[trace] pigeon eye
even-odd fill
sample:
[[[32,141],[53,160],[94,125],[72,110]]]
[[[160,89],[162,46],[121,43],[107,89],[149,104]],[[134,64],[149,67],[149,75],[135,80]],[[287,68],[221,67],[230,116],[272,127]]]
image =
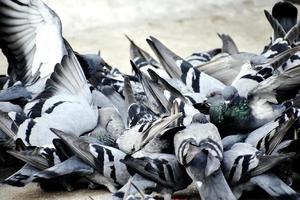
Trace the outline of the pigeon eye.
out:
[[[213,92],[209,94],[211,95],[209,96],[214,97],[216,94],[216,92]]]

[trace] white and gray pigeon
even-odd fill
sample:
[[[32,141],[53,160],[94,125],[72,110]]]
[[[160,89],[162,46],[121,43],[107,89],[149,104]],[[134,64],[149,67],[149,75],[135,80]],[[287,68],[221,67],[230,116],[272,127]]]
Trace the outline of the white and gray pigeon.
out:
[[[82,187],[87,187],[88,183],[83,181],[83,177],[90,175],[94,173],[94,169],[90,166],[81,161],[81,160],[74,155],[66,160],[53,166],[43,170],[36,169],[36,168],[29,164],[25,164],[21,169],[6,179],[5,179],[4,183],[9,185],[21,187],[26,185],[32,182],[38,183],[44,190],[56,189],[65,189],[69,191]]]
[[[112,196],[124,197],[126,189],[128,185],[134,183],[139,189],[145,193],[145,191],[150,192],[150,191],[155,192],[166,199],[171,199],[172,194],[177,191],[184,189],[192,182],[186,172],[184,167],[179,164],[174,154],[153,153],[148,155],[148,156],[136,158],[129,156],[125,157],[121,162],[125,163],[129,168],[142,177],[139,182],[132,181],[137,177],[134,178],[125,185],[116,193]],[[129,194],[134,195],[138,192],[132,187],[133,190],[130,191]],[[149,183],[153,188],[152,190],[149,186]],[[155,183],[150,184],[152,180]]]
[[[127,155],[119,149],[100,144],[99,142],[91,142],[87,141],[80,137],[67,133],[65,133],[59,130],[51,128],[51,132],[52,131],[71,149],[73,153],[85,163],[89,165],[94,168],[94,173],[85,177],[88,179],[88,180],[96,184],[103,185],[111,192],[115,192],[121,187],[126,184],[130,176],[130,172],[127,168],[126,165],[121,162]]]
[[[249,133],[244,142],[250,144],[255,147],[259,150],[267,154],[272,154],[278,150],[278,145],[285,140],[286,142],[290,141],[290,142],[297,138],[293,131],[293,135],[290,134],[291,130],[298,127],[299,121],[300,112],[298,108],[291,107],[287,110],[279,117],[275,120],[270,122],[259,128]]]
[[[164,131],[165,129],[179,118],[180,118],[182,114],[180,113],[176,113],[178,114],[174,114],[160,118],[156,119],[156,120],[136,125],[127,130],[125,130],[123,134],[117,139],[117,144],[119,149],[127,153],[128,154],[132,154],[140,150],[146,145],[150,142],[149,141],[156,137]],[[131,138],[130,140],[127,138]]]
[[[195,68],[188,62],[174,53],[170,50],[158,40],[154,37],[150,37],[147,41],[150,46],[157,56],[162,65],[171,78],[183,82],[185,86],[191,92],[198,93],[206,95],[209,90],[217,88],[220,89],[224,88],[224,84],[218,80],[202,72]],[[181,87],[178,84],[177,87]]]
[[[58,137],[49,129],[53,127],[58,128],[78,136],[91,131],[95,128],[98,122],[98,110],[92,101],[92,95],[82,70],[71,48],[68,48],[68,56],[64,56],[62,63],[56,65],[54,72],[48,80],[44,91],[33,101],[27,104],[24,109],[24,113],[9,113],[9,116],[15,120],[11,123],[9,119],[2,116],[1,121],[1,128],[7,135],[16,141],[21,141],[27,146],[37,146],[34,151],[25,149],[21,151],[10,151],[12,155],[40,170],[51,167],[55,164],[62,162],[60,158],[56,153],[52,140]],[[14,124],[14,128],[11,129],[12,124]]]
[[[222,163],[222,169],[226,178],[226,179],[231,186],[236,197],[239,198],[244,190],[252,190],[254,185],[256,185],[260,187],[273,197],[277,199],[298,199],[300,198],[296,192],[275,175],[270,172],[271,169],[275,167],[281,162],[285,161],[290,158],[294,155],[293,153],[289,154],[277,155],[266,155],[256,149],[249,144],[245,143],[235,143],[231,148],[231,149],[224,152],[224,157]]]
[[[193,182],[196,186],[202,199],[223,199],[229,200],[236,199],[228,185],[221,170],[221,164],[223,157],[223,150],[221,138],[216,127],[206,119],[205,115],[201,114],[196,114],[193,118],[192,123],[183,130],[178,132],[174,137],[174,144],[175,154],[180,164],[182,164],[186,169]]]
[[[17,112],[14,116],[11,112],[10,116],[14,117],[15,122],[19,125],[15,139],[20,138],[23,140],[26,145],[43,146],[52,145],[52,139],[57,137],[48,128],[56,128],[73,134],[78,136],[93,130],[96,126],[98,121],[98,110],[92,100],[92,95],[88,84],[84,74],[71,48],[68,48],[68,55],[63,57],[61,64],[57,64],[53,73],[47,82],[45,90],[40,95],[30,102],[24,107],[24,114],[20,120],[20,116]]]

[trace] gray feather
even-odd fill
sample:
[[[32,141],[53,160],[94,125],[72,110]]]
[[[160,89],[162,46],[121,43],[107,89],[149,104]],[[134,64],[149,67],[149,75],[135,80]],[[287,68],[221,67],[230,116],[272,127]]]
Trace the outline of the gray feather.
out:
[[[223,53],[227,53],[230,54],[230,55],[239,53],[239,51],[235,43],[231,37],[229,35],[225,34],[219,34],[218,32],[218,35],[222,41],[222,51]]]
[[[267,192],[269,195],[277,199],[284,200],[298,200],[300,199],[299,194],[287,185],[280,179],[276,176],[270,173],[266,174],[265,174],[251,178],[251,182],[257,185]]]

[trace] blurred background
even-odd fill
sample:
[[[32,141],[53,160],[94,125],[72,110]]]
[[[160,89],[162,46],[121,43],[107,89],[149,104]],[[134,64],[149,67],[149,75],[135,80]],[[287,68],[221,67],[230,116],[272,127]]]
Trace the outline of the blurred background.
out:
[[[140,46],[150,52],[145,39],[151,35],[156,37],[172,50],[183,57],[187,56],[194,52],[206,50],[222,46],[221,42],[216,33],[225,33],[231,35],[241,51],[256,52],[261,52],[265,44],[269,42],[269,38],[271,35],[271,29],[265,18],[263,11],[264,9],[271,10],[275,0],[184,0],[77,0],[44,0],[58,15],[61,19],[63,28],[63,35],[70,43],[73,49],[81,53],[95,53],[100,50],[102,56],[107,62],[125,72],[130,72],[129,55],[129,43],[123,34],[129,35]],[[6,186],[0,184],[0,199],[13,200],[41,199],[88,200],[90,195],[95,199],[111,199],[110,194],[104,190],[102,191],[92,191],[58,192],[46,193],[40,190],[37,186],[32,184],[22,188],[17,188]],[[5,73],[7,65],[4,57],[0,54],[0,72]]]
[[[219,47],[221,43],[216,33],[223,33],[230,34],[236,42],[241,51],[260,52],[271,34],[271,30],[264,16],[263,9],[268,9],[270,10],[275,1],[271,0],[187,0],[86,0],[64,0],[60,1],[54,0],[44,0],[58,15],[61,19],[63,27],[63,35],[71,44],[74,49],[82,53],[95,53],[99,50],[106,61],[119,68],[124,72],[130,72],[129,55],[129,44],[123,34],[128,34],[138,45],[150,51],[145,40],[150,35],[157,37],[172,50],[184,57],[196,51],[209,49]],[[2,56],[0,59],[1,72],[6,73],[6,59]]]

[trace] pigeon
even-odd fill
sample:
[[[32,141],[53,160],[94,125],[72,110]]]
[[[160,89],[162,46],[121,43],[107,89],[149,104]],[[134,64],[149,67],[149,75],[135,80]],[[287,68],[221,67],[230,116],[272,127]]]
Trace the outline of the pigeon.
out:
[[[115,91],[113,87],[109,86],[104,86],[101,91],[111,102],[116,110],[118,111],[119,115],[122,119],[124,124],[127,124],[127,107],[125,103],[124,99],[119,93]]]
[[[87,79],[89,79],[95,74],[98,72],[102,72],[106,69],[105,68],[111,69],[111,66],[103,60],[100,55],[100,51],[99,50],[98,54],[82,54],[75,52],[76,57],[78,60],[82,68]]]
[[[197,93],[202,93],[206,96],[207,90],[213,89],[209,87],[219,88],[223,88],[225,85],[218,80],[211,77],[195,68],[189,63],[171,51],[164,45],[154,37],[150,37],[147,41],[150,46],[153,50],[159,59],[163,66],[167,72],[173,79],[177,79],[182,81],[190,91]]]
[[[170,103],[165,101],[167,101],[163,93],[158,87],[158,86],[153,83],[150,78],[140,71],[138,67],[131,61],[131,65],[136,74],[139,79],[139,80],[143,87],[144,92],[149,101],[147,105],[153,112],[157,114],[164,113],[168,113],[168,108],[167,104]]]
[[[77,156],[83,161],[89,165],[94,168],[94,173],[85,177],[90,181],[107,187],[109,191],[114,192],[126,183],[130,177],[130,173],[127,169],[126,165],[119,160],[126,158],[126,154],[118,149],[111,147],[103,145],[97,142],[90,142],[85,140],[80,137],[75,136],[71,134],[65,133],[59,130],[51,128],[54,133],[63,140],[63,141],[73,152]]]
[[[291,107],[286,111],[279,117],[274,120],[269,122],[262,126],[249,133],[241,134],[229,135],[223,138],[222,142],[224,150],[228,150],[236,143],[244,142],[249,144],[256,148],[262,152],[268,154],[272,154],[281,142],[286,138],[289,133],[289,131],[293,129],[293,127],[297,126],[299,117],[299,109]],[[293,141],[292,139],[287,141]]]
[[[99,114],[97,115],[99,116],[97,126],[94,130],[87,134],[88,136],[95,137],[103,143],[105,139],[108,143],[104,143],[107,145],[112,146],[115,144],[117,138],[120,137],[125,129],[125,126],[122,119],[119,115],[115,108],[111,107],[105,107],[107,108],[102,108],[98,110]],[[112,142],[110,144],[109,140],[110,141]]]
[[[223,131],[225,135],[233,131],[251,131],[280,116],[284,110],[288,109],[291,102],[295,103],[297,106],[297,97],[289,103],[283,101],[295,97],[295,92],[290,91],[297,91],[298,85],[297,76],[298,66],[293,67],[284,71],[278,75],[273,65],[279,66],[294,53],[298,51],[297,47],[285,51],[274,57],[270,63],[261,66],[260,70],[246,69],[247,73],[242,76],[238,77],[236,81],[230,86],[225,87],[223,90],[212,90],[207,95],[207,102],[212,105],[210,108],[210,119],[215,124]],[[235,127],[231,126],[222,126],[226,123],[230,123],[235,124]],[[294,94],[294,96],[288,96],[285,94]],[[278,105],[278,101],[283,103]]]
[[[98,109],[93,105],[92,96],[89,87],[81,68],[71,48],[68,48],[68,56],[64,56],[61,64],[57,64],[52,75],[47,81],[45,90],[33,101],[29,102],[24,109],[24,113],[8,113],[13,123],[7,118],[1,118],[1,127],[9,137],[24,144],[24,146],[29,146],[29,150],[26,147],[21,150],[10,150],[9,153],[15,157],[41,170],[51,167],[56,164],[62,162],[61,158],[57,155],[52,140],[58,137],[48,129],[52,126],[59,127],[65,126],[66,130],[78,135],[84,134],[92,130],[96,127],[98,120]],[[14,128],[10,129],[10,124],[14,124]],[[33,152],[31,146],[35,146]],[[80,129],[80,124],[83,125]]]
[[[120,150],[124,151],[128,154],[132,154],[140,150],[151,140],[165,129],[172,123],[180,117],[181,117],[181,113],[177,113],[179,114],[176,114],[161,118],[159,118],[156,120],[131,127],[131,129],[126,130],[117,140],[117,144]],[[129,141],[128,138],[132,138]]]
[[[7,107],[3,107],[3,111],[7,110],[7,112],[13,111],[17,111],[21,109],[28,101],[28,100],[32,98],[32,93],[27,90],[22,84],[20,81],[16,81],[12,86],[0,91],[0,101],[2,105],[9,103],[11,105],[19,106],[19,109],[8,109]]]
[[[217,128],[206,119],[205,115],[199,113],[199,114],[194,115],[192,123],[183,130],[178,132],[174,137],[174,144],[175,154],[180,164],[181,164],[186,168],[187,172],[196,186],[202,199],[236,199],[228,185],[220,168],[223,157],[223,151],[221,139]]]
[[[35,181],[34,174],[47,169],[54,166],[56,164],[61,162],[60,157],[59,157],[55,154],[55,150],[53,148],[39,147],[25,147],[25,146],[20,149],[20,147],[17,147],[16,150],[7,150],[8,153],[18,159],[21,160],[26,163],[22,168],[12,175],[5,180],[4,183],[15,186],[24,186],[29,183]],[[18,138],[16,142],[20,143]],[[47,188],[46,186],[45,189]]]
[[[24,108],[25,117],[19,126],[16,134],[16,138],[20,138],[28,145],[40,146],[51,145],[52,143],[52,139],[56,137],[48,128],[56,127],[78,136],[87,132],[91,131],[96,127],[98,119],[98,110],[92,101],[92,96],[88,84],[81,68],[71,48],[68,48],[68,56],[64,56],[61,64],[57,64],[53,73],[47,82],[45,90],[34,100],[28,103]]]
[[[36,172],[33,176],[33,182],[39,183],[44,190],[49,190],[50,186],[56,188],[64,188],[68,191],[71,191],[77,188],[84,188],[92,184],[88,181],[84,180],[84,177],[90,175],[94,173],[94,169],[90,166],[82,161],[74,155],[66,160],[42,171]],[[51,185],[57,184],[57,186],[53,186]]]
[[[270,122],[259,128],[249,133],[244,142],[250,144],[255,147],[259,150],[267,154],[272,154],[278,146],[289,133],[289,129],[290,130],[294,129],[292,128],[298,125],[299,115],[299,109],[295,108],[291,108],[286,111],[279,117],[275,120]]]
[[[297,193],[277,177],[271,173],[267,172],[279,163],[284,161],[293,156],[295,154],[275,155],[265,155],[259,152],[257,149],[246,143],[235,143],[231,148],[231,149],[224,152],[224,157],[222,163],[222,169],[227,180],[229,184],[233,187],[233,191],[238,199],[241,195],[243,190],[252,189],[252,185],[257,185],[263,189],[272,196],[276,198],[283,199],[298,199]],[[243,186],[242,184],[249,181],[250,185],[244,184]],[[279,184],[269,184],[273,181]]]
[[[171,198],[173,192],[184,189],[191,183],[191,180],[186,173],[184,167],[179,164],[174,154],[169,154],[155,153],[148,156],[149,157],[144,157],[134,158],[130,156],[125,157],[124,160],[120,161],[124,163],[135,172],[146,179],[155,182],[156,186],[154,189],[157,193],[161,193],[161,196],[164,196],[164,198]],[[134,183],[140,190],[146,189],[149,185],[143,185],[143,182],[135,183],[134,181],[130,183]],[[118,192],[119,196],[122,189]],[[124,189],[127,185],[123,186]]]
[[[248,66],[253,63],[257,63],[263,62],[259,60],[265,61],[266,59],[253,53],[247,52],[240,52],[237,47],[237,46],[229,34],[217,34],[222,41],[222,49],[218,49],[214,50],[208,52],[210,56],[209,59],[205,59],[205,62],[201,62],[197,63],[188,61],[190,60],[187,57],[187,61],[191,63],[193,67],[220,81],[226,85],[230,85],[234,80],[244,66]],[[218,52],[217,53],[212,52]]]

